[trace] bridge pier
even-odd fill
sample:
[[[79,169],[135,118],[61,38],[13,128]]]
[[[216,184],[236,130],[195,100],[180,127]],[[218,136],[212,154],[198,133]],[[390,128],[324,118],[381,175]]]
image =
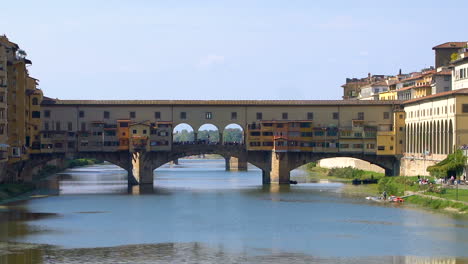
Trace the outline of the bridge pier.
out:
[[[399,158],[395,158],[395,159],[392,163],[392,164],[391,168],[385,168],[385,176],[399,176],[400,174],[400,160]]]
[[[239,158],[233,157],[229,157],[225,158],[226,164],[226,171],[247,171],[247,157],[241,156]]]
[[[286,152],[277,152],[271,151],[269,157],[269,165],[267,169],[262,169],[262,178],[263,184],[290,184],[290,173],[291,169],[289,164],[290,154]]]
[[[137,152],[132,153],[131,162],[131,168],[128,169],[128,185],[153,185],[153,169],[151,160],[146,157],[145,153]]]

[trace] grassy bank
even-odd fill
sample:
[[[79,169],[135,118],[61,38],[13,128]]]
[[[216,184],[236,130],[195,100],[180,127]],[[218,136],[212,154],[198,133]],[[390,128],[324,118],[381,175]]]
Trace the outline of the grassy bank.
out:
[[[406,198],[406,201],[426,208],[430,208],[436,210],[445,210],[449,212],[457,213],[461,213],[464,214],[468,212],[468,205],[455,201],[450,201],[446,200],[436,199],[436,197],[432,198],[415,195],[416,196],[411,196]]]
[[[74,159],[72,160],[67,160],[64,168],[61,168],[57,166],[53,165],[47,165],[38,171],[34,176],[35,179],[40,179],[54,174],[64,170],[65,169],[78,167],[103,163],[104,162],[99,160],[93,159]]]
[[[65,169],[83,166],[97,164],[104,162],[94,159],[75,159],[73,160],[67,160],[65,164],[65,168],[60,168],[54,165],[46,165],[35,174],[33,175],[33,179],[37,180],[42,179],[49,176],[64,170]],[[0,185],[0,203],[22,195],[26,193],[31,192],[35,190],[35,183],[6,183]]]
[[[345,182],[351,182],[355,179],[361,180],[370,179],[380,179],[386,176],[382,173],[357,169],[351,167],[337,168],[332,168],[330,169],[316,166],[316,163],[310,163],[305,167],[308,172],[309,170],[310,178],[315,179],[326,179],[334,181]]]
[[[11,199],[13,198],[32,191],[34,190],[34,184],[28,183],[6,183],[0,185],[0,202]]]
[[[315,166],[315,164],[311,164],[305,168],[310,174],[310,179],[324,179],[346,183],[351,183],[354,178],[359,180],[371,178],[378,179],[378,183],[355,186],[348,184],[342,190],[347,194],[358,196],[379,196],[385,191],[388,195],[403,196],[406,192],[421,193],[421,195],[416,195],[405,198],[406,202],[422,207],[452,213],[468,213],[468,205],[462,202],[468,202],[468,190],[464,189],[443,188],[441,185],[431,184],[420,185],[418,181],[418,177],[409,177],[403,176],[385,177],[383,173],[378,173],[356,169],[350,167],[329,169]]]

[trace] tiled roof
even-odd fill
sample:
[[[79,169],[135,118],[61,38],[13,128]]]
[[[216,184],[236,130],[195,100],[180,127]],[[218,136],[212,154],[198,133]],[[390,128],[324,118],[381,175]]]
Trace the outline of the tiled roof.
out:
[[[468,88],[463,88],[465,89],[462,89],[450,91],[434,94],[427,96],[419,98],[409,100],[404,102],[403,104],[408,104],[416,102],[418,102],[426,100],[430,100],[435,98],[444,97],[455,95],[468,95]]]
[[[462,48],[466,46],[467,45],[467,41],[463,41],[465,42],[448,42],[438,45],[434,47],[433,46],[433,50],[435,49],[452,48]]]
[[[133,106],[138,105],[142,106],[157,105],[163,106],[182,105],[189,106],[212,105],[221,105],[252,106],[260,105],[263,106],[290,106],[323,105],[338,105],[342,106],[351,105],[384,105],[401,104],[403,101],[387,101],[367,100],[363,101],[359,100],[64,100],[45,98],[42,105],[49,105],[47,106],[55,105],[59,106],[64,105],[87,105],[91,106],[114,105],[131,105]]]

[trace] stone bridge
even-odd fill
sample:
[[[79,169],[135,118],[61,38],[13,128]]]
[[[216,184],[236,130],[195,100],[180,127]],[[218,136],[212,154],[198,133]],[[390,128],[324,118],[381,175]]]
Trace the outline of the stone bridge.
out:
[[[128,172],[128,181],[129,185],[136,185],[153,184],[154,176],[154,170],[169,162],[185,157],[189,156],[205,154],[218,154],[225,158],[226,162],[226,169],[229,170],[232,166],[232,158],[236,159],[236,164],[239,170],[246,170],[248,162],[262,170],[262,180],[264,184],[276,183],[281,184],[289,184],[290,180],[290,172],[295,169],[310,162],[316,162],[320,159],[338,157],[350,157],[364,160],[381,167],[385,169],[386,175],[398,175],[399,169],[399,158],[396,156],[386,156],[358,153],[347,153],[343,152],[333,153],[301,152],[250,151],[246,150],[244,145],[197,144],[188,144],[186,145],[173,145],[172,151],[164,151],[138,152],[130,153],[127,151],[105,152],[78,152],[67,154],[67,158],[92,158],[107,161],[124,169]],[[31,156],[31,160],[27,163],[21,171],[30,172],[35,167],[54,159],[64,159],[66,155],[60,154],[39,154]]]

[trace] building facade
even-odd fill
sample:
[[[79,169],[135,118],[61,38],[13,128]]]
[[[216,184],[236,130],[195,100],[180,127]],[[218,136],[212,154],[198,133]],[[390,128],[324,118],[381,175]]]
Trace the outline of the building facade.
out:
[[[39,81],[29,76],[27,66],[31,65],[31,61],[26,58],[26,53],[20,49],[18,45],[12,42],[5,36],[0,36],[0,164],[0,176],[5,175],[5,164],[12,164],[29,159],[28,155],[32,153],[33,145],[38,149],[38,145],[40,134],[39,126],[40,124],[40,106],[42,99],[42,91],[36,87]],[[0,181],[5,180],[0,177]]]
[[[428,175],[426,168],[444,159],[458,148],[468,142],[468,89],[461,89],[433,95],[408,101],[404,103],[406,115],[406,145],[402,162],[401,174],[406,175]]]

